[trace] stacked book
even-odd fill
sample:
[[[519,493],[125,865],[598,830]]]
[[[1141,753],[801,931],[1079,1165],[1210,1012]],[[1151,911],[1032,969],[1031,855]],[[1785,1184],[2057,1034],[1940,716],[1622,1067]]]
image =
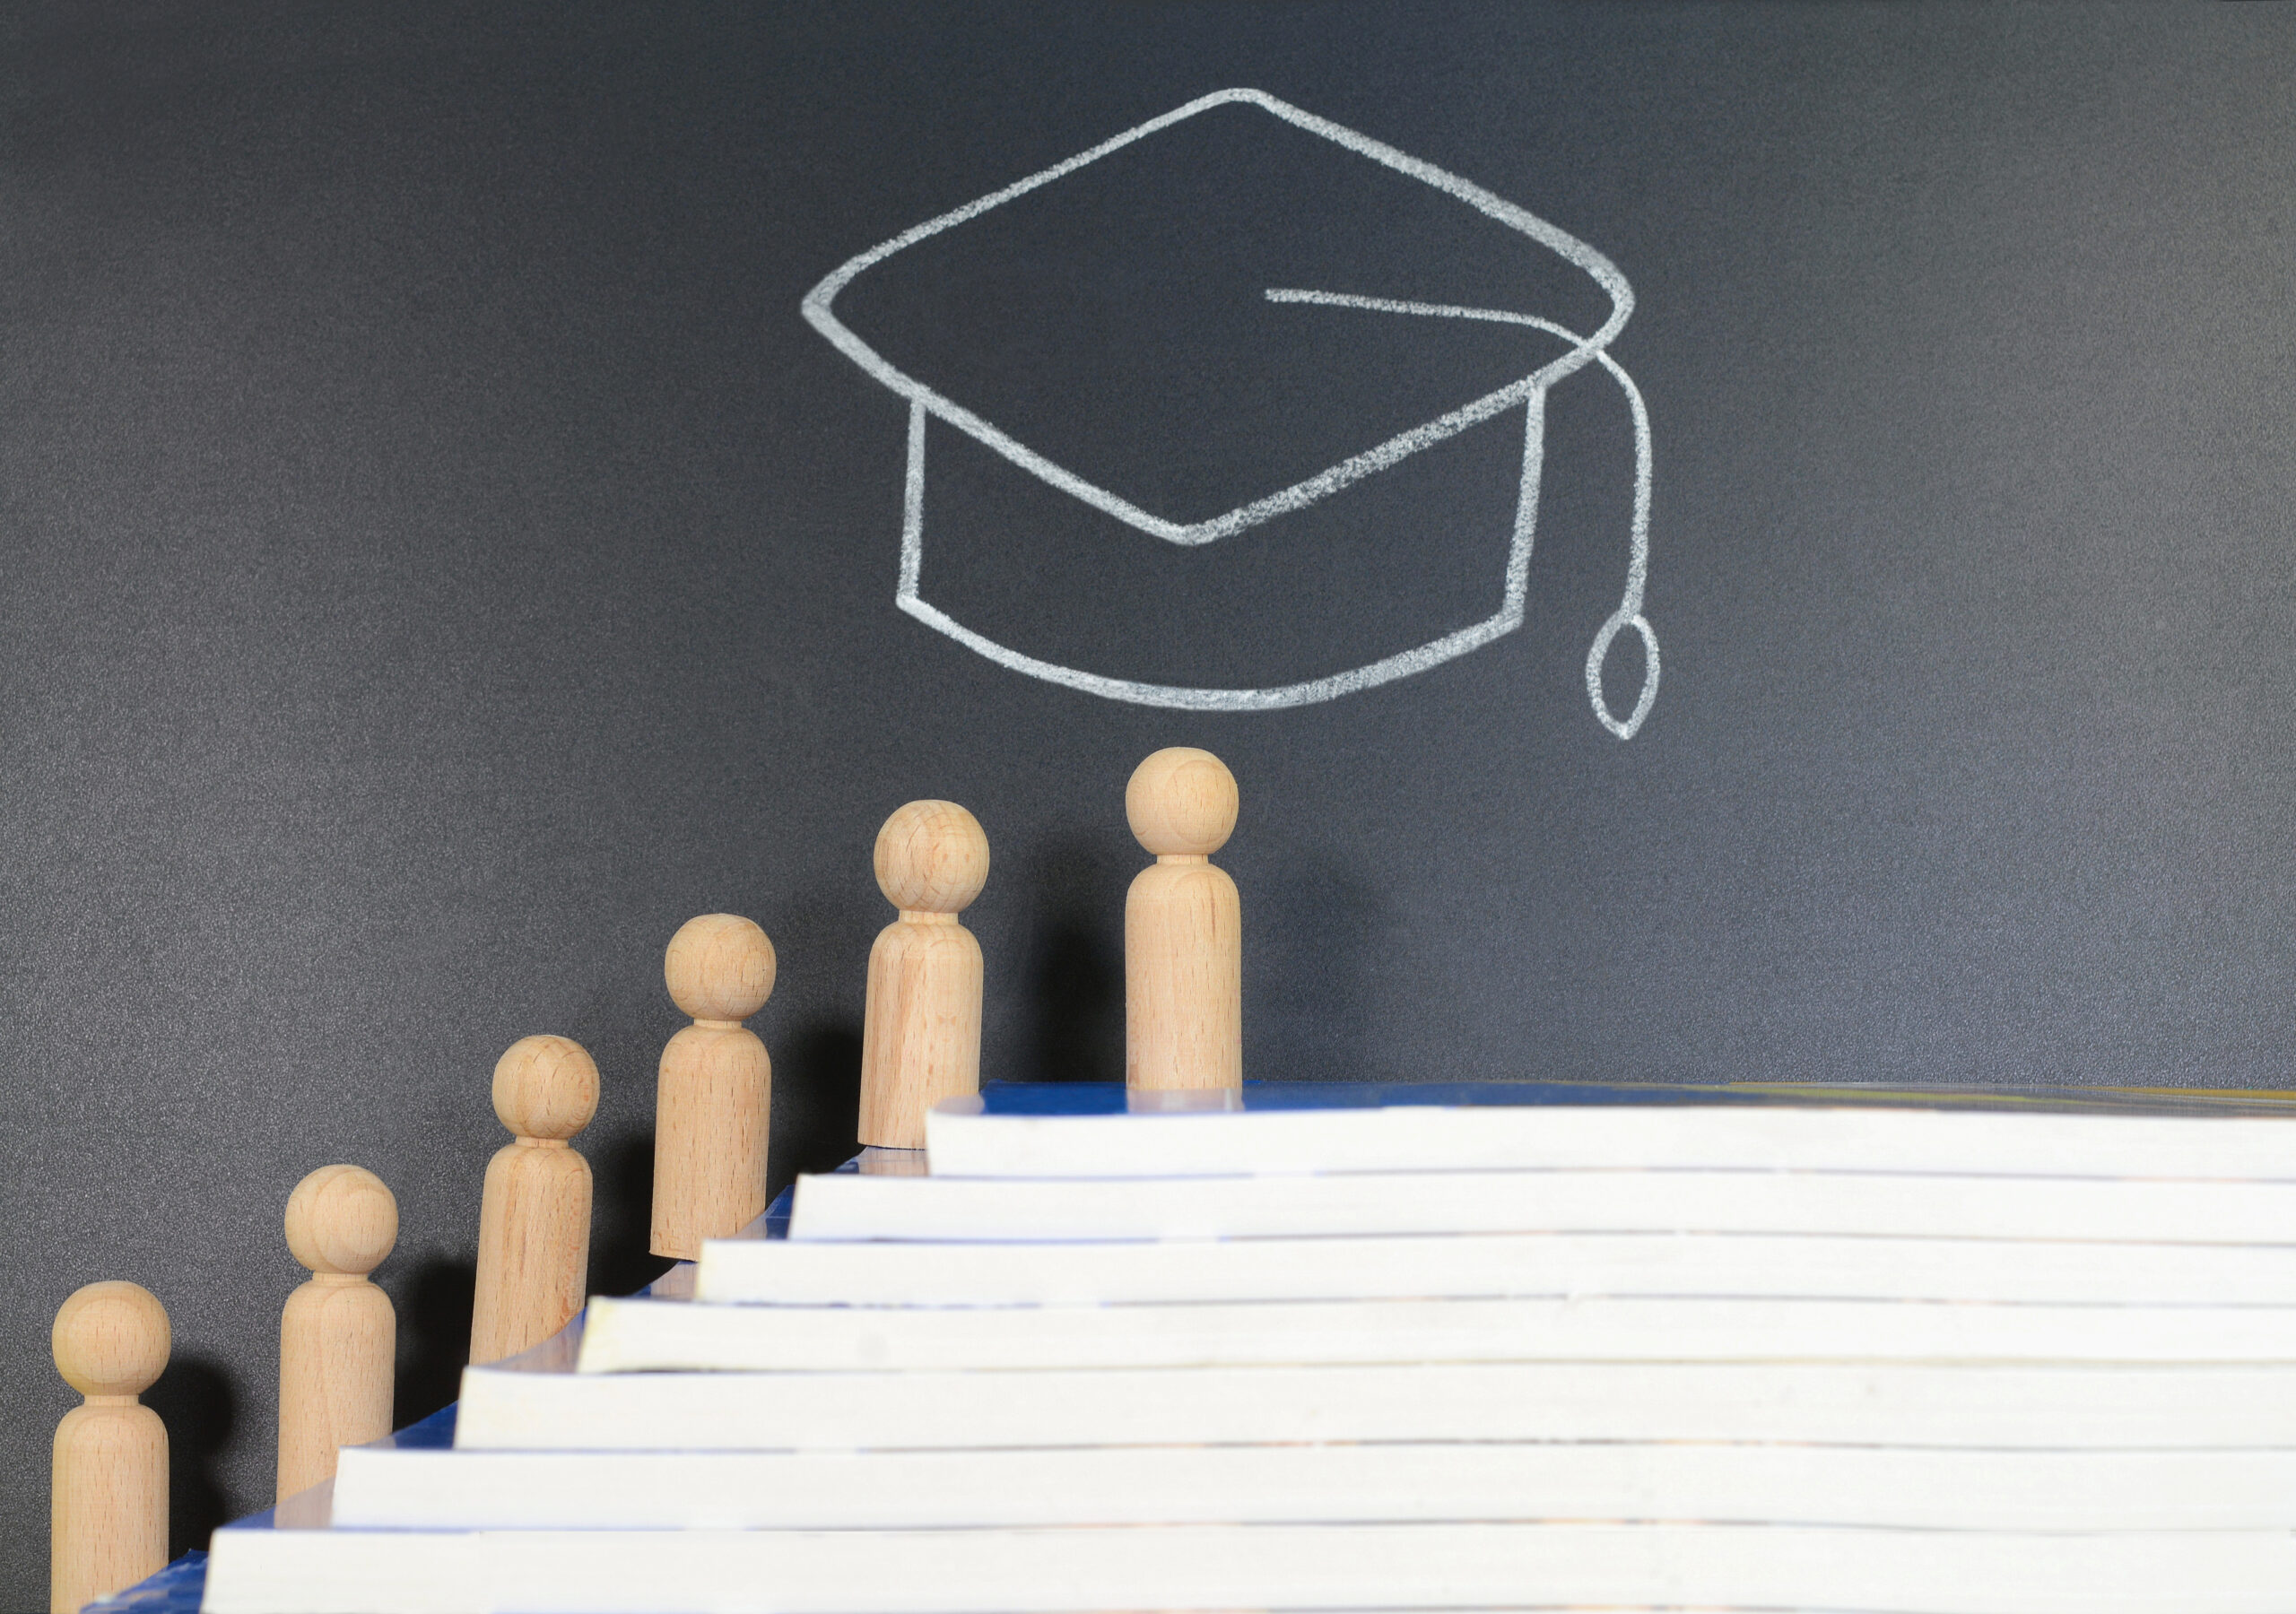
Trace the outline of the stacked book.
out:
[[[469,1371],[456,1422],[344,1453],[334,1489],[215,1535],[204,1606],[215,1614],[430,1614],[435,1611],[1683,1609],[1948,1614],[2296,1609],[2296,1121],[2241,1115],[1831,1103],[1299,1106],[1337,1095],[1292,1088],[1247,1108],[1125,1115],[1121,1094],[1014,1095],[931,1118],[929,1176],[852,1170],[800,1180],[786,1232],[723,1241],[643,1297],[593,1300],[583,1323],[523,1359]]]

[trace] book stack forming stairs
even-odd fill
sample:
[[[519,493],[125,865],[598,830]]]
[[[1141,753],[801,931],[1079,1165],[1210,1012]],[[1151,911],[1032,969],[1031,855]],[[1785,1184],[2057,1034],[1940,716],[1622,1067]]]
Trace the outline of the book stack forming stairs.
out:
[[[970,1610],[1717,1609],[1923,1614],[2296,1610],[2296,1121],[2237,1115],[1820,1104],[1439,1106],[1045,1115],[993,1093],[930,1117],[930,1175],[845,1171],[800,1179],[786,1222],[719,1242],[641,1297],[592,1300],[582,1321],[525,1357],[466,1372],[459,1410],[342,1457],[335,1482],[214,1536],[204,1604],[213,1614],[425,1614],[451,1610]],[[1121,1090],[1037,1106],[1121,1111]]]

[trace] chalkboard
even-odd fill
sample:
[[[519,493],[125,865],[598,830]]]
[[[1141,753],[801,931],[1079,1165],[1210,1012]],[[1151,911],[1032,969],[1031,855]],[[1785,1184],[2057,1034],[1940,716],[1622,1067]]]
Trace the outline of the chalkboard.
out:
[[[643,1281],[653,1064],[674,1026],[660,950],[693,913],[747,913],[774,937],[775,1182],[848,1151],[878,823],[907,798],[957,799],[987,827],[996,863],[970,922],[988,959],[984,1068],[1022,1080],[1119,1074],[1125,778],[1158,746],[1212,748],[1239,779],[1248,1075],[1368,1081],[1746,1080],[2287,1085],[2296,1005],[2296,10],[2283,6],[458,6],[399,4],[18,8],[0,37],[0,1020],[12,1123],[0,1138],[0,1601],[42,1595],[47,1440],[71,1398],[45,1359],[48,1319],[77,1284],[133,1278],[170,1307],[178,1546],[268,1497],[284,1196],[316,1165],[358,1161],[397,1191],[403,1419],[451,1397],[465,1337],[492,1060],[522,1033],[565,1033],[598,1058],[596,1287]]]

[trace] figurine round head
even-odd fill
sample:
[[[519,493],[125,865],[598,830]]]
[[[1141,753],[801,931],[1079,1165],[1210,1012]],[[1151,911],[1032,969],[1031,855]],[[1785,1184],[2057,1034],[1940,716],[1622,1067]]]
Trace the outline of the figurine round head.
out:
[[[337,1164],[318,1168],[300,1181],[286,1204],[284,1225],[288,1245],[299,1263],[316,1273],[365,1275],[382,1261],[394,1247],[398,1229],[398,1211],[393,1193],[374,1174],[353,1165]]]
[[[1126,811],[1131,829],[1144,848],[1156,855],[1206,855],[1219,849],[1232,833],[1239,811],[1239,793],[1233,776],[1222,762],[1210,752],[1189,746],[1161,750],[1144,759],[1131,777],[1126,794]]]
[[[492,1096],[495,1111],[502,1124],[519,1137],[563,1141],[579,1132],[593,1119],[600,1095],[597,1070],[587,1053],[569,1038],[541,1034],[518,1039],[499,1060],[493,1075]]]
[[[697,916],[684,924],[669,942],[665,959],[665,980],[671,996],[681,1011],[697,1020],[739,1021],[757,1012],[770,998],[777,977],[777,956],[769,937],[753,921],[737,915],[714,914]]]
[[[876,839],[873,863],[877,881],[887,900],[900,910],[956,914],[970,904],[983,889],[989,871],[989,847],[984,830],[972,814],[961,805],[945,801],[927,800],[907,803],[886,820]]]
[[[64,1379],[84,1395],[137,1395],[151,1385],[166,1367],[171,1348],[171,1330],[164,1307],[151,1292],[129,1281],[104,1281],[86,1285],[67,1298],[55,1318],[51,1337],[53,1359]]]

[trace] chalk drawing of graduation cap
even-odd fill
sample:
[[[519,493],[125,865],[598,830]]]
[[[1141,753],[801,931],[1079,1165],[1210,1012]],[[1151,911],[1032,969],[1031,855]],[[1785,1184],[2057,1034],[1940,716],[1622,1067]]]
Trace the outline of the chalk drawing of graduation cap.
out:
[[[1623,592],[1595,635],[1585,664],[1585,684],[1596,720],[1620,739],[1632,738],[1650,711],[1660,677],[1657,637],[1641,610],[1648,570],[1652,455],[1648,412],[1636,385],[1607,350],[1631,315],[1634,296],[1623,274],[1595,247],[1465,179],[1254,89],[1209,93],[964,205],[927,220],[851,258],[815,285],[801,305],[806,320],[866,373],[910,404],[898,608],[1009,670],[1119,701],[1194,710],[1265,710],[1322,701],[1417,673],[1502,638],[1522,623],[1545,446],[1548,390],[1578,370],[1597,366],[1617,384],[1632,420],[1634,473]],[[933,366],[910,357],[898,366],[849,327],[834,305],[859,276],[940,236],[957,234],[1035,192],[1057,198],[1071,194],[1080,175],[1119,153],[1135,164],[1214,108],[1238,108],[1305,134],[1320,161],[1400,177],[1446,198],[1491,223],[1505,254],[1532,260],[1608,303],[1607,316],[1585,334],[1529,312],[1407,296],[1408,286],[1258,286],[1254,305],[1302,305],[1390,330],[1509,326],[1553,339],[1526,374],[1526,349],[1505,374],[1475,377],[1473,395],[1262,490],[1234,485],[1220,494],[1227,508],[1203,519],[1176,520],[1152,511],[1138,488],[1131,498],[1033,447],[956,395],[966,384],[943,377],[937,387],[914,373]],[[1480,425],[1518,411],[1522,420],[1521,468],[1497,608],[1478,620],[1338,672],[1264,687],[1199,687],[1119,677],[1032,655],[970,628],[924,597],[925,446],[928,420],[952,427],[1047,485],[1140,533],[1180,547],[1213,544],[1305,510]],[[1603,670],[1614,639],[1631,627],[1644,649],[1641,688],[1623,717],[1606,701]],[[1224,166],[1198,152],[1186,160],[1216,186]]]

